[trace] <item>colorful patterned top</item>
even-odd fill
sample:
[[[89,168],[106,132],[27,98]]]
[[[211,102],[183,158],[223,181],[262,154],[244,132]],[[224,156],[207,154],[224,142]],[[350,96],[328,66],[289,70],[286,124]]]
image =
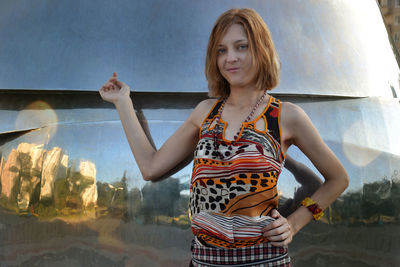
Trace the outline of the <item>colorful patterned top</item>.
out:
[[[222,103],[222,99],[216,102],[201,126],[199,140],[194,155],[194,161],[190,192],[190,209],[192,225],[192,231],[200,243],[209,246],[228,248],[245,247],[268,242],[262,235],[261,229],[274,219],[268,215],[272,208],[277,208],[278,202],[277,180],[284,164],[284,155],[281,148],[280,112],[281,102],[271,96],[267,105],[264,110],[258,117],[251,121],[243,123],[239,135],[234,142],[224,139],[226,124],[220,117],[219,123],[215,124]],[[264,132],[256,129],[256,123],[260,118],[264,120],[266,126]],[[218,142],[214,148],[214,140]]]

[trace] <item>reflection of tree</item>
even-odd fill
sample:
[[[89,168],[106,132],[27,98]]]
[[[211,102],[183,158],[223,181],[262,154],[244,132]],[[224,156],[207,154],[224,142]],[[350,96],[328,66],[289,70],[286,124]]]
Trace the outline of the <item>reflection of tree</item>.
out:
[[[123,176],[120,181],[117,181],[113,183],[105,183],[97,182],[98,198],[97,203],[98,207],[98,215],[110,215],[114,217],[119,217],[125,220],[128,219],[128,192],[127,183],[126,170]]]
[[[139,188],[134,188],[129,192],[128,197],[128,203],[129,211],[128,209],[129,217],[138,217],[141,211],[142,207],[142,194]]]
[[[362,192],[349,192],[344,194],[336,201],[331,205],[332,209],[331,217],[333,223],[348,223],[353,224],[361,221],[361,210]]]
[[[69,194],[69,187],[67,179],[66,178],[64,179],[60,179],[55,182],[54,189],[54,203],[56,208],[60,210],[66,207],[67,205],[67,201]]]
[[[142,190],[143,198],[143,206],[142,208],[144,216],[146,222],[152,222],[156,215],[176,216],[177,212],[174,208],[180,195],[179,186],[179,180],[174,178],[170,178],[160,182],[154,183],[149,183],[144,186]]]
[[[108,206],[111,202],[113,192],[110,189],[108,185],[108,183],[97,182],[98,196],[98,201],[97,203],[99,207],[108,207]]]
[[[400,179],[398,170],[395,170],[390,179],[386,177],[375,182],[371,183],[365,183],[362,189],[358,191],[348,192],[340,196],[338,200],[334,202],[328,210],[328,219],[330,223],[359,224],[394,222],[400,223]],[[301,186],[295,190],[293,199],[287,199],[281,198],[279,209],[283,216],[287,216],[299,206],[302,199],[313,194],[320,186],[321,182],[317,175],[310,170],[307,166],[287,156],[285,166],[294,176]]]
[[[123,177],[118,181],[111,183],[107,183],[97,182],[98,196],[98,207],[96,212],[98,216],[111,216],[115,218],[120,218],[124,220],[132,220],[138,223],[177,223],[185,226],[189,226],[188,213],[188,209],[189,197],[184,195],[180,195],[180,191],[184,189],[184,185],[180,184],[179,179],[173,178],[169,178],[159,182],[152,183],[148,183],[140,190],[137,186],[128,191],[126,172],[125,170]]]
[[[148,183],[142,188],[132,188],[128,191],[128,179],[125,171],[122,177],[117,178],[111,183],[96,182],[96,169],[93,163],[86,161],[82,161],[78,168],[68,159],[68,155],[64,155],[60,148],[53,148],[51,153],[44,151],[40,145],[22,143],[8,155],[8,159],[2,157],[0,152],[0,205],[8,209],[22,214],[37,215],[43,218],[50,218],[75,215],[84,217],[89,211],[98,216],[108,216],[124,220],[132,220],[137,223],[163,223],[178,224],[185,227],[189,227],[188,212],[188,196],[179,194],[185,188],[177,178],[170,178],[154,183]],[[390,178],[386,177],[372,183],[365,183],[360,191],[352,192],[347,192],[331,205],[328,218],[329,222],[340,224],[400,223],[400,179],[398,170],[395,170]],[[287,157],[285,166],[294,176],[301,186],[296,190],[293,199],[281,199],[279,209],[285,217],[298,207],[301,200],[310,195],[322,184],[319,178],[306,166]],[[43,187],[44,181],[53,186]],[[47,165],[41,163],[46,161],[48,157]]]
[[[352,224],[371,223],[400,222],[399,211],[400,213],[400,180],[396,178],[397,174],[397,170],[394,171],[391,180],[386,177],[378,181],[364,184],[362,189],[356,192],[349,192],[341,196],[339,200],[332,204],[333,220],[336,223],[348,223]]]
[[[102,217],[106,216],[126,220],[132,220],[138,223],[160,223],[175,224],[185,227],[189,227],[188,210],[189,196],[180,194],[181,190],[187,189],[185,185],[180,184],[179,179],[169,178],[159,182],[146,184],[142,189],[136,188],[128,189],[128,180],[126,170],[122,177],[110,183],[96,181],[96,168],[93,162],[87,161],[71,161],[61,148],[55,147],[48,151],[44,150],[42,145],[22,143],[10,153],[7,160],[0,156],[0,193],[0,205],[19,214],[39,216],[41,218],[68,217],[83,218],[88,213]]]
[[[363,196],[361,204],[362,215],[364,219],[368,219],[372,217],[377,217],[379,223],[382,215],[387,216],[395,216],[394,211],[394,207],[395,203],[393,203],[391,196],[392,183],[388,179],[384,179],[384,180],[364,185],[363,190]]]
[[[126,176],[126,172],[125,170],[123,176],[120,181],[117,182],[112,185],[109,185],[109,186],[114,192],[113,196],[111,200],[111,205],[112,207],[113,203],[116,203],[117,206],[122,207],[126,210],[126,206],[128,195],[127,180]]]

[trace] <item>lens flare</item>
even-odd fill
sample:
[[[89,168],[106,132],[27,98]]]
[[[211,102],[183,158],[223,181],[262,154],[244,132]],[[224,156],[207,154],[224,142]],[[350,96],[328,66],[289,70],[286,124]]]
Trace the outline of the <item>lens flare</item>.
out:
[[[385,149],[387,145],[385,139],[380,135],[380,131],[371,124],[366,122],[356,121],[346,131],[343,136],[343,150],[345,154],[349,161],[356,165],[361,167],[367,165],[377,158],[381,153],[381,151]]]
[[[38,137],[41,140],[35,140],[40,143],[45,143],[49,141],[53,137],[57,130],[58,117],[56,113],[51,106],[47,103],[43,101],[35,101],[28,105],[22,110],[18,114],[15,124],[16,129],[20,130],[27,129],[38,128],[42,128]]]

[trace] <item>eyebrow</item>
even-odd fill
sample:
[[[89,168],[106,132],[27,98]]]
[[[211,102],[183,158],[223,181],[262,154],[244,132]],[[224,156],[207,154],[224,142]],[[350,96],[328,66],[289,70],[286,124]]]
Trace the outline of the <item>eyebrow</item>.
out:
[[[244,42],[248,42],[248,40],[244,39],[240,39],[235,41],[234,40],[234,44]],[[218,44],[218,46],[225,46],[222,44]]]

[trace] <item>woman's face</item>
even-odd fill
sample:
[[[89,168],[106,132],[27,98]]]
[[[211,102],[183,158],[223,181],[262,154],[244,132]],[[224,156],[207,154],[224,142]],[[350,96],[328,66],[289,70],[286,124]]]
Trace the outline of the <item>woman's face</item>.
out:
[[[219,70],[222,75],[229,83],[231,87],[241,87],[250,86],[255,83],[256,69],[252,56],[249,50],[249,43],[243,26],[239,24],[234,24],[229,27],[227,31],[218,44],[217,51],[218,54],[217,59],[217,63]]]

